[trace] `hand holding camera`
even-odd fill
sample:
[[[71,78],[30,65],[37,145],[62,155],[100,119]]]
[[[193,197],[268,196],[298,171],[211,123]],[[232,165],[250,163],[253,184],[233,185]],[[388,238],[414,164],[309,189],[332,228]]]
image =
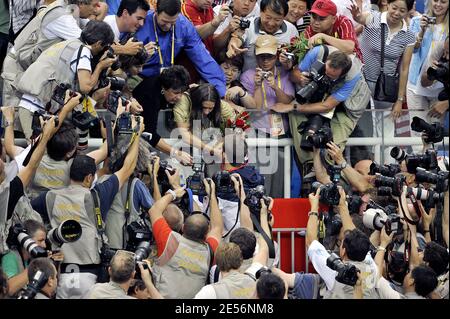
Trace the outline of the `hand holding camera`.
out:
[[[216,196],[216,186],[214,182],[211,178],[205,178],[204,177],[203,182],[205,186],[205,190],[208,196],[209,197]]]
[[[165,171],[166,174],[170,185],[171,185],[173,189],[179,188],[180,186],[180,170],[177,168],[175,168],[172,172],[168,170]]]
[[[78,92],[73,91],[69,89],[65,91],[64,105],[71,104],[68,106],[73,108],[74,107],[82,102],[82,95]],[[70,100],[70,103],[69,102]]]
[[[395,232],[392,232],[388,235],[386,231],[386,226],[383,226],[380,233],[380,246],[385,248],[386,247],[390,244],[395,234]]]
[[[327,151],[328,153],[335,162],[337,165],[341,165],[345,161],[342,150],[340,148],[338,145],[331,141],[325,145],[328,147]]]
[[[285,70],[291,70],[294,64],[295,55],[292,53],[285,51],[287,50],[282,50],[279,56],[279,60]]]
[[[118,61],[116,56],[114,54],[112,48],[104,53],[99,62],[98,65],[102,70],[108,69],[108,68],[114,66],[112,65]]]
[[[125,50],[124,54],[133,56],[137,54],[142,48],[143,46],[143,42],[138,41],[134,38],[132,37],[124,44],[123,45],[124,50]]]
[[[243,186],[243,182],[241,177],[240,175],[235,173],[231,175],[231,180],[233,183],[236,194],[239,197],[243,200],[245,199],[245,194]]]
[[[319,204],[320,192],[320,188],[316,188],[318,189],[314,192],[316,193],[310,193],[308,197],[310,204],[310,210],[313,212],[318,212],[319,210]]]
[[[157,178],[158,173],[160,166],[160,157],[155,155],[154,158],[153,156],[149,165],[148,170],[149,175],[153,177],[153,178]]]

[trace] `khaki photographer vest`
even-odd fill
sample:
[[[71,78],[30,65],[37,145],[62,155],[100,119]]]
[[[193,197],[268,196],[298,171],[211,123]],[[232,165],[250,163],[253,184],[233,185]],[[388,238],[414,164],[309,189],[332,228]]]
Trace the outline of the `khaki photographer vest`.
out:
[[[27,196],[22,196],[17,203],[15,207],[12,215],[10,219],[7,219],[7,215],[9,199],[10,189],[10,181],[4,180],[0,186],[0,255],[5,253],[9,251],[9,248],[6,243],[6,240],[8,236],[10,227],[18,223],[22,223],[28,219],[32,219],[38,221],[42,223],[42,219],[40,215],[35,211],[33,209]]]
[[[42,159],[37,169],[28,191],[29,198],[35,198],[42,192],[54,189],[58,189],[69,186],[70,182],[70,168],[73,160],[72,159],[68,161],[63,160],[59,161],[54,160],[45,154]]]
[[[46,196],[46,204],[49,217],[52,228],[57,227],[64,221],[69,219],[73,219],[79,222],[82,228],[82,234],[79,240],[75,242],[62,245],[61,249],[64,254],[64,263],[71,263],[83,265],[94,264],[100,264],[100,257],[99,252],[102,244],[100,236],[97,231],[93,199],[90,190],[80,185],[69,185],[71,186],[61,189],[49,191]]]
[[[22,40],[18,43],[16,38],[14,49],[15,48],[17,60],[21,67],[25,70],[34,62],[35,62],[41,53],[52,45],[65,40],[60,38],[53,39],[49,39],[43,34],[42,30],[47,27],[47,25],[62,16],[68,14],[63,0],[57,0],[48,6],[42,11],[29,23],[33,23],[32,28],[22,30],[21,35],[23,34],[26,40],[22,42]]]
[[[216,299],[250,299],[254,297],[256,289],[256,281],[252,279],[249,275],[244,274],[237,271],[232,271],[229,275],[223,278],[218,283],[212,284],[216,294]]]
[[[346,261],[359,269],[364,278],[363,283],[363,299],[380,299],[379,295],[375,288],[377,279],[376,273],[371,273],[366,277],[364,277],[365,273],[365,269],[369,267],[365,262]],[[324,295],[324,299],[354,299],[354,287],[352,286],[346,285],[336,281],[335,282],[333,289],[329,291]]]
[[[70,63],[73,56],[80,48],[83,44],[79,39],[65,41],[55,44],[43,52],[39,57],[23,74],[17,85],[17,89],[22,93],[26,93],[38,97],[44,105],[50,101],[55,87],[59,84],[65,83],[69,84],[76,90],[75,76],[70,67]]]
[[[371,96],[371,92],[362,74],[362,72],[363,64],[355,54],[349,55],[352,61],[352,65],[350,69],[345,76],[345,80],[349,81],[355,77],[359,72],[361,76],[359,80],[356,84],[350,96],[347,100],[343,102],[346,110],[346,113],[352,120],[357,121],[361,117],[365,110],[370,100]],[[318,55],[317,60],[323,61],[324,51],[323,46],[321,46]],[[335,91],[341,88],[345,83],[345,81],[341,81],[334,86],[332,91]],[[328,45],[327,46],[330,54],[338,49],[332,46]]]
[[[209,270],[210,260],[211,256],[208,244],[192,241],[173,231],[168,239],[168,243],[163,253],[158,259],[153,269],[156,280],[156,287],[161,294],[166,298],[185,299],[190,299],[194,297],[206,283]],[[167,256],[174,247],[174,238],[179,242],[178,246],[172,258]]]
[[[140,219],[140,213],[134,206],[134,193],[135,185],[138,179],[137,178],[133,178],[131,185],[129,183],[127,179],[121,190],[116,195],[107,216],[105,223],[105,232],[108,238],[110,247],[114,249],[126,249],[123,245],[123,228],[126,222],[126,227],[131,223]],[[125,209],[127,198],[128,188],[129,184],[130,186],[130,192],[129,201],[130,209],[130,215],[127,223],[125,216]],[[111,175],[102,175],[98,181],[100,183],[106,181]],[[128,234],[124,240],[128,241]]]

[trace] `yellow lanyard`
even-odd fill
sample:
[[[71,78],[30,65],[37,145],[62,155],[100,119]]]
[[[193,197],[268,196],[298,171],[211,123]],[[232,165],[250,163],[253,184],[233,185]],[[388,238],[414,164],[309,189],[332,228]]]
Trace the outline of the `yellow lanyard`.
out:
[[[263,79],[262,85],[263,101],[264,105],[264,109],[266,110],[268,109],[267,100],[266,92],[264,84],[264,80]],[[280,72],[281,71],[277,70],[277,76],[278,88],[281,89],[281,81]]]
[[[159,39],[157,31],[156,26],[155,16],[153,16],[153,22],[156,44],[160,60],[160,66],[163,67],[164,67],[164,63],[161,50],[159,43]],[[174,36],[175,26],[172,26],[172,36],[171,59],[171,66],[175,65],[174,64]]]

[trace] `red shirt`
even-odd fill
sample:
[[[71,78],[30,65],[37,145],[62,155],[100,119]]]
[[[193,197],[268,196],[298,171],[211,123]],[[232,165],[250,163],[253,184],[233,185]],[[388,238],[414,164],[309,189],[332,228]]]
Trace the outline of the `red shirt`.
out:
[[[166,248],[168,241],[172,231],[168,224],[166,220],[162,217],[155,222],[153,226],[153,233],[157,246],[157,254],[159,258]],[[219,244],[216,238],[212,237],[208,237],[206,240],[210,246],[213,252],[215,252]],[[176,249],[172,249],[173,253],[177,250]]]
[[[339,39],[346,40],[352,40],[355,44],[354,51],[360,60],[363,61],[362,57],[362,53],[360,49],[359,44],[352,22],[346,17],[341,15],[337,15],[337,18],[333,26],[331,37],[332,36]],[[312,29],[310,24],[306,29],[304,33],[305,37],[309,38],[316,34]]]
[[[190,0],[185,0],[182,4],[181,13],[188,19],[192,22],[194,26],[199,26],[207,23],[213,20],[214,16],[214,12],[211,6],[205,10],[200,9]],[[203,40],[206,47],[211,54],[214,54],[213,34],[207,38]]]

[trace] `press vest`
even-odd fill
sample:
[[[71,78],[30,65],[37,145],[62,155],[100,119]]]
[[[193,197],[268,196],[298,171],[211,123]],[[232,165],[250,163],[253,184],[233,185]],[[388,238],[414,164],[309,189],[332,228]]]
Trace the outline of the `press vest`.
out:
[[[65,41],[55,44],[43,52],[35,62],[23,74],[17,85],[17,89],[22,93],[26,93],[38,97],[44,105],[49,102],[56,86],[63,83],[70,84],[72,88],[76,88],[75,76],[70,67],[71,60],[75,53],[81,50],[82,42],[77,39]]]
[[[169,238],[163,254],[158,258],[157,262],[153,268],[156,279],[156,288],[165,298],[190,299],[194,297],[206,283],[209,269],[211,255],[207,243],[201,243],[189,240],[177,233],[172,232]],[[174,255],[170,258],[171,253],[175,250]]]
[[[34,198],[38,196],[41,192],[47,191],[53,189],[58,189],[69,186],[70,182],[70,168],[73,160],[72,159],[68,161],[63,160],[59,161],[54,160],[45,154],[42,159],[37,169],[33,179],[29,188],[29,194],[30,198]]]
[[[105,224],[105,232],[108,238],[110,247],[116,249],[125,249],[128,238],[128,235],[125,228],[131,223],[140,219],[140,213],[134,206],[134,193],[135,185],[138,179],[134,177],[130,185],[128,180],[116,195],[107,216]],[[130,215],[127,222],[125,214],[125,210],[127,199],[129,184],[130,186],[129,199],[129,205]],[[104,175],[99,178],[99,183],[106,181],[111,175]],[[124,237],[124,232],[125,234],[125,240]]]
[[[22,196],[17,203],[15,207],[12,215],[10,219],[7,219],[8,215],[8,208],[10,189],[10,182],[5,179],[0,186],[0,255],[5,253],[9,251],[9,248],[6,243],[6,240],[8,236],[10,227],[18,223],[22,223],[28,219],[32,219],[38,221],[42,223],[42,219],[40,215],[32,208],[29,200],[27,196]]]
[[[73,219],[79,222],[82,228],[82,234],[79,240],[75,242],[62,245],[61,249],[64,254],[64,263],[71,263],[83,265],[96,264],[100,264],[100,258],[99,253],[101,246],[101,239],[96,227],[94,204],[90,190],[80,185],[72,185],[62,189],[52,190],[47,193],[46,200],[47,210],[52,228],[59,226],[64,220]]]
[[[364,262],[346,261],[351,264],[357,267],[361,272],[363,278],[365,278],[362,283],[363,287],[363,299],[379,299],[380,297],[378,293],[375,288],[377,279],[377,273],[368,268],[371,267]],[[347,285],[345,285],[337,281],[336,280],[333,289],[325,294],[324,299],[354,299],[354,287]]]
[[[251,299],[255,295],[256,287],[256,282],[249,276],[238,271],[232,271],[225,277],[217,283],[211,285],[215,291],[217,299]]]

